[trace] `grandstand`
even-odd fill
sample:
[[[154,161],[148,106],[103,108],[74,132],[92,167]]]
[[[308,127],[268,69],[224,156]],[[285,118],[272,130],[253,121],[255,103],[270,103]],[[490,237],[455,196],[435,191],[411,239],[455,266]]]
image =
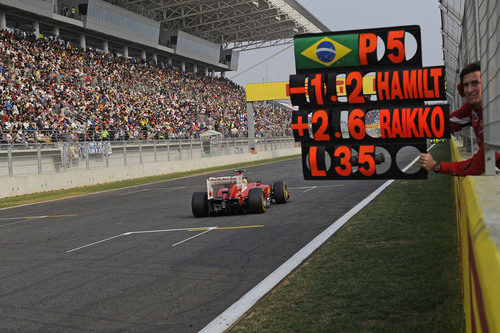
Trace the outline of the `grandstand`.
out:
[[[239,51],[291,42],[291,37],[297,33],[321,31],[327,29],[295,1],[272,0],[244,1],[200,1],[52,0],[0,0],[0,24],[2,43],[0,57],[1,123],[1,142],[31,142],[104,139],[111,140],[179,138],[195,138],[204,130],[216,130],[227,136],[248,136],[244,91],[224,77],[226,71],[237,70]],[[272,104],[265,109],[260,108],[255,119],[256,136],[289,134],[285,108]]]

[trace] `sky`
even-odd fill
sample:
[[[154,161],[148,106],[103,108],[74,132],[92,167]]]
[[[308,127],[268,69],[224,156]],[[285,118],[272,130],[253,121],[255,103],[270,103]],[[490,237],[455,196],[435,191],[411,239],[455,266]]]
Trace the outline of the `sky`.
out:
[[[438,0],[305,0],[296,0],[306,9],[332,31],[338,31],[407,25],[421,25],[423,66],[434,66],[443,65],[443,58],[441,30],[441,19]],[[289,75],[295,74],[295,68],[292,44],[240,52],[238,71],[227,72],[226,77],[243,86],[249,83],[288,81]],[[278,54],[256,67],[244,73],[244,71],[278,52]]]

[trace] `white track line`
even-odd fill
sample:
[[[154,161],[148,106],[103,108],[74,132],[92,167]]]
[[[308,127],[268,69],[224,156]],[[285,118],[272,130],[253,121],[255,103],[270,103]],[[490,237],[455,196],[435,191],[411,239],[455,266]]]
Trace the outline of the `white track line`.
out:
[[[193,188],[202,187],[206,186],[203,184],[199,184],[201,185],[184,186],[176,187],[158,187],[152,188],[155,190],[171,190],[184,189]]]
[[[14,225],[24,223],[30,221],[30,222],[34,220],[35,219],[25,219],[27,220],[23,220],[15,222],[4,224],[0,225],[0,228]]]
[[[118,194],[119,196],[123,196],[127,195],[134,194],[142,192],[160,191],[161,190],[167,192],[165,191],[170,191],[182,189],[193,188],[203,187],[203,185],[198,185],[200,186],[192,186],[172,187],[158,187],[143,189],[132,191],[124,193]]]
[[[326,241],[356,214],[380,194],[384,190],[394,182],[394,180],[388,180],[326,229],[263,280],[201,330],[200,332],[204,333],[223,332],[230,327],[265,295],[270,291]],[[406,171],[419,159],[419,155],[402,170]]]
[[[219,228],[217,227],[195,227],[193,228],[186,228],[168,229],[150,230],[140,231],[136,231],[128,232],[117,235],[101,240],[88,244],[82,246],[66,251],[66,253],[70,253],[82,249],[95,245],[114,239],[119,237],[132,235],[134,234],[157,233],[161,232],[184,231],[202,229],[207,230],[203,232],[173,245],[174,246],[181,243],[198,236],[207,232]]]
[[[312,187],[302,192],[303,193],[305,193],[318,187],[316,186],[312,186]]]
[[[10,226],[27,222],[30,222],[45,218],[56,218],[60,217],[77,216],[73,214],[68,214],[70,215],[51,215],[53,216],[47,215],[42,216],[24,217],[18,217],[0,218],[0,221],[9,220],[20,220],[22,221],[13,222],[5,224],[0,224],[0,228]]]
[[[183,243],[197,237],[209,232],[215,229],[217,229],[217,227],[211,227],[207,230],[203,232],[188,238],[172,245],[172,247]]]
[[[211,228],[218,228],[216,227],[197,227],[195,228],[187,228],[167,229],[150,230],[140,231],[134,231],[126,233],[128,234],[136,234],[155,233],[167,232],[176,231],[183,231],[194,230],[203,229],[203,230]]]
[[[116,195],[118,196],[123,196],[128,195],[135,194],[148,191],[151,191],[151,189],[138,189],[140,190],[128,191],[130,192],[120,193]]]
[[[125,236],[129,233],[124,233],[122,234],[113,236],[96,242],[81,246],[77,248],[72,249],[67,251],[66,253],[68,253],[82,249],[88,247],[102,243],[119,237]]]
[[[0,218],[0,221],[7,220],[11,220],[28,219],[36,219],[50,217],[47,215],[43,216],[39,216],[29,217],[14,217]]]
[[[309,186],[305,186],[289,187],[286,188],[290,189],[310,189],[311,187],[322,188],[338,187],[342,187],[345,185],[343,184],[331,184],[327,185],[323,185]]]

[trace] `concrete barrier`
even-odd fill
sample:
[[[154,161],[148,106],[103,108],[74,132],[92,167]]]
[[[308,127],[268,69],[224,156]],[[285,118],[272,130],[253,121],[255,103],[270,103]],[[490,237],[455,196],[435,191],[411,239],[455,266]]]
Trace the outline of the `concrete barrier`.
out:
[[[464,307],[467,332],[500,332],[500,204],[500,176],[478,176],[454,177],[457,221],[460,246],[462,277],[463,277]],[[452,156],[454,161],[463,160],[455,142],[452,141]]]
[[[0,194],[0,198],[25,194],[78,187],[136,178],[186,171],[201,169],[217,166],[221,166],[238,163],[289,155],[300,154],[300,147],[295,148],[287,148],[263,151],[256,154],[246,153],[198,158],[179,160],[161,161],[149,163],[113,166],[88,169],[73,169],[69,168],[62,172],[58,172],[17,176],[1,179]]]

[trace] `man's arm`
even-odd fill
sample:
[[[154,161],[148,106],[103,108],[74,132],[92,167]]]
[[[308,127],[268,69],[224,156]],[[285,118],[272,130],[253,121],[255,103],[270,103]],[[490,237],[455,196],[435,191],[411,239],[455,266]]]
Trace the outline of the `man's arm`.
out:
[[[431,154],[424,154],[424,153],[420,155],[420,163],[423,168],[428,171],[434,170],[439,173],[443,173],[455,176],[480,175],[484,172],[485,168],[484,161],[484,146],[481,144],[478,151],[469,159],[463,161],[457,162],[440,162],[440,165],[436,165],[437,162],[434,160]]]
[[[472,106],[467,102],[465,102],[461,107],[450,114],[450,132],[453,133],[460,131],[463,128],[471,125],[471,114],[470,116]]]
[[[484,149],[484,145],[481,144],[478,151],[474,154],[471,158],[464,161],[456,162],[442,162],[441,165],[442,167],[440,173],[444,173],[456,176],[479,175],[485,172]]]

